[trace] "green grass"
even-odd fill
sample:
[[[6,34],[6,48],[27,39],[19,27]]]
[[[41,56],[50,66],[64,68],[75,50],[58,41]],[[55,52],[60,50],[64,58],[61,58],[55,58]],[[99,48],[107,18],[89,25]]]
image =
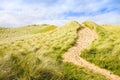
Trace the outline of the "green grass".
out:
[[[26,34],[26,36],[34,34],[46,32],[52,30],[56,28],[57,27],[53,25],[49,25],[45,24],[47,25],[30,25],[22,27],[16,28],[2,28],[1,26],[0,31],[0,40],[5,40],[7,37],[7,39],[17,37],[25,36]]]
[[[89,27],[103,28],[101,29],[95,30],[97,33],[99,37],[99,38],[92,43],[92,44],[82,51],[81,57],[82,57],[87,60],[101,67],[102,68],[103,68],[107,69],[120,76],[120,26],[116,25],[101,25],[101,26],[96,24],[92,22],[85,22],[87,27],[91,26]]]
[[[40,33],[30,36],[26,38],[19,39],[15,41],[11,42],[3,43],[0,44],[0,79],[3,80],[13,80],[11,79],[20,80],[106,80],[106,78],[100,74],[90,71],[89,69],[78,66],[76,66],[70,63],[63,63],[62,60],[62,54],[64,54],[68,49],[69,48],[73,46],[77,38],[77,30],[82,28],[81,27],[80,24],[74,21],[72,21],[61,27],[45,33]],[[43,30],[42,32],[44,32]]]

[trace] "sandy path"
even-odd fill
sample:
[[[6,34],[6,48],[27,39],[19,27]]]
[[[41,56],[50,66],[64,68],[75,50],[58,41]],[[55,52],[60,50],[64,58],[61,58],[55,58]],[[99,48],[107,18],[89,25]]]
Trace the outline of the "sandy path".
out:
[[[103,69],[98,67],[93,64],[92,64],[89,62],[88,62],[79,56],[80,55],[80,51],[88,45],[94,40],[97,38],[97,34],[93,31],[88,28],[84,28],[78,31],[78,38],[75,45],[66,52],[63,56],[64,60],[62,61],[67,62],[71,62],[77,65],[79,65],[85,67],[86,67],[91,70],[95,72],[97,72],[105,76],[107,76],[105,77],[109,80],[120,80],[120,77],[111,73],[110,71]]]

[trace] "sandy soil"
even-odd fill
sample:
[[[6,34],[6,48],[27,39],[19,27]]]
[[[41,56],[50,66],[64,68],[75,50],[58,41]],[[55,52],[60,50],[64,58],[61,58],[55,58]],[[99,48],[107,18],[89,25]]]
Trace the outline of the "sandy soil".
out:
[[[120,77],[105,69],[103,69],[91,63],[80,57],[80,53],[82,49],[86,47],[96,39],[98,38],[96,37],[98,37],[96,33],[88,28],[85,27],[83,28],[82,29],[78,31],[78,38],[75,45],[66,52],[63,56],[64,60],[62,61],[67,62],[71,62],[77,65],[79,65],[85,67],[86,67],[91,70],[95,72],[99,73],[103,75],[109,80],[120,80]]]

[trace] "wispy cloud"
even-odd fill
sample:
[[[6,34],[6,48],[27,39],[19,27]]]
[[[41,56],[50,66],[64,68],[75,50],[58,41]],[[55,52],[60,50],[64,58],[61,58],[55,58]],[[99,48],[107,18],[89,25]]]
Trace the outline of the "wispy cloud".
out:
[[[20,26],[30,24],[43,23],[47,23],[59,25],[65,22],[73,19],[75,20],[82,21],[87,20],[91,20],[95,21],[99,23],[105,23],[116,24],[120,24],[120,1],[118,0],[83,0],[85,1],[81,0],[2,0],[0,4],[0,26]]]

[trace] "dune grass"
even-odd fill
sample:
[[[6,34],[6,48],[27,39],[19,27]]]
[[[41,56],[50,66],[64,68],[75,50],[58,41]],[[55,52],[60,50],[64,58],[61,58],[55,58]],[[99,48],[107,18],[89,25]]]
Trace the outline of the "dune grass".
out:
[[[99,28],[98,30],[95,30],[97,33],[99,37],[99,38],[92,43],[92,44],[82,51],[81,57],[82,57],[87,60],[101,67],[102,68],[103,68],[107,69],[111,71],[115,74],[119,75],[120,77],[120,26],[110,25],[101,25],[101,26],[96,24],[92,22],[86,22],[82,24],[85,24],[87,26]]]
[[[7,28],[0,27],[0,40],[4,40],[3,39],[5,40],[6,38],[10,39],[8,38],[19,37],[23,36],[28,35],[26,36],[30,35],[40,33],[46,32],[52,30],[56,28],[57,27],[53,25],[49,25],[45,24],[47,25],[30,25],[22,27],[16,28],[9,28],[5,27]]]
[[[90,71],[89,69],[78,66],[76,66],[70,63],[63,63],[62,60],[62,54],[64,54],[68,49],[69,48],[73,46],[77,38],[77,30],[82,28],[81,27],[80,24],[74,21],[72,21],[61,27],[45,33],[39,33],[33,36],[31,36],[25,39],[20,39],[16,41],[11,42],[3,43],[0,44],[0,79],[3,80],[13,80],[11,79],[18,80],[106,80],[106,78],[100,74]]]

